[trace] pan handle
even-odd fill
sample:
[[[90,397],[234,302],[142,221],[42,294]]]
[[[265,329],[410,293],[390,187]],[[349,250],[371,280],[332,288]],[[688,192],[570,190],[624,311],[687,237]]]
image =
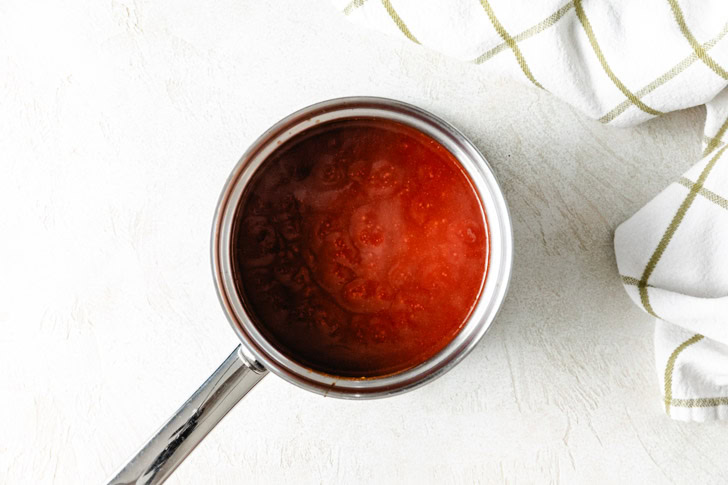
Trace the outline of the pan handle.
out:
[[[112,485],[149,485],[163,483],[169,476],[211,430],[268,372],[257,362],[250,363],[242,354],[240,344],[205,382],[148,441],[136,454],[107,484]]]

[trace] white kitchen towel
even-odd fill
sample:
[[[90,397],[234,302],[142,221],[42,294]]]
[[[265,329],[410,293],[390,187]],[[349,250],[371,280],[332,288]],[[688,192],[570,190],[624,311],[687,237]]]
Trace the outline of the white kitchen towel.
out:
[[[615,231],[616,262],[628,293],[638,305],[657,318],[655,334],[655,356],[667,413],[676,419],[701,421],[728,418],[728,155],[723,140],[728,124],[728,1],[646,0],[541,0],[334,0],[334,4],[354,22],[417,43],[472,63],[484,71],[504,74],[545,89],[597,120],[615,126],[630,126],[674,110],[707,104],[703,159]]]

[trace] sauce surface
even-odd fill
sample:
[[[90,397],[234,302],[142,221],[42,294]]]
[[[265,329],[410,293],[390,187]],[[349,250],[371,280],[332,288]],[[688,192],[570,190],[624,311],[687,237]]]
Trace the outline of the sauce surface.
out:
[[[451,341],[468,317],[480,293],[486,271],[488,245],[485,218],[480,201],[467,175],[452,154],[436,141],[408,126],[382,119],[360,119],[328,123],[299,135],[279,147],[256,173],[236,214],[232,243],[233,269],[238,292],[243,296],[259,330],[284,354],[314,370],[345,377],[377,377],[411,368],[433,356]]]

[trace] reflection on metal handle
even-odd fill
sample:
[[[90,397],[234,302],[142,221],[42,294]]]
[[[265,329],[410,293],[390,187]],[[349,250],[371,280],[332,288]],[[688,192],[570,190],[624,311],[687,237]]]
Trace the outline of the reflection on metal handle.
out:
[[[257,363],[250,364],[241,354],[241,349],[239,345],[222,364],[121,470],[109,481],[109,485],[133,484],[137,485],[158,484],[165,480],[224,416],[268,373]]]

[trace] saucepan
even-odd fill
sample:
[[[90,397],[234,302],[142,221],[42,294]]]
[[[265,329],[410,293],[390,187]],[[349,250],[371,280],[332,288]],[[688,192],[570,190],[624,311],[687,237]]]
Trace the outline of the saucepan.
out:
[[[367,399],[393,396],[419,387],[442,375],[463,359],[478,343],[492,323],[505,297],[512,269],[513,247],[512,225],[507,205],[494,173],[485,158],[463,134],[447,122],[422,109],[400,101],[373,97],[348,97],[329,100],[304,108],[284,118],[257,139],[237,163],[224,186],[214,217],[211,241],[211,257],[214,280],[221,305],[240,343],[224,362],[111,480],[111,484],[147,484],[163,482],[221,419],[269,372],[303,389],[329,397],[349,399]],[[294,137],[323,124],[351,119],[385,119],[409,126],[439,143],[455,157],[469,177],[483,207],[487,222],[487,273],[478,298],[467,319],[453,338],[442,350],[414,367],[392,374],[369,378],[339,376],[317,371],[280,350],[256,325],[244,299],[235,288],[232,243],[235,214],[255,173],[279,146]]]

